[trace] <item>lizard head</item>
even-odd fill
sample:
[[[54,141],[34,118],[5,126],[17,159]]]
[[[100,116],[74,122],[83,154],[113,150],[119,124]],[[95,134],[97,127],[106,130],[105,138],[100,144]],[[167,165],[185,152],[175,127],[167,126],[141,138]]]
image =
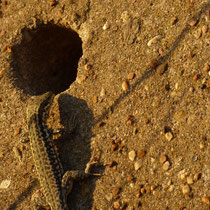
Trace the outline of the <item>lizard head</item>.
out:
[[[36,116],[40,118],[42,118],[42,120],[46,120],[44,119],[48,116],[50,107],[53,101],[55,94],[51,92],[48,92],[38,96],[34,96],[32,99],[32,102],[28,105],[26,113],[27,123],[29,123],[32,117]]]

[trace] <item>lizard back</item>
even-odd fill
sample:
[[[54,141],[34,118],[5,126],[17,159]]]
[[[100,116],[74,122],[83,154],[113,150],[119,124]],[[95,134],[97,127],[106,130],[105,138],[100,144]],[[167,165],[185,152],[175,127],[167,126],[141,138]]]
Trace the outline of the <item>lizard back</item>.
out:
[[[48,92],[40,96],[36,96],[32,104],[28,106],[27,111],[27,120],[29,131],[30,143],[33,157],[35,164],[36,169],[42,190],[47,202],[50,206],[52,210],[63,210],[68,209],[66,203],[66,198],[65,193],[62,187],[62,177],[64,173],[62,166],[54,148],[53,142],[48,131],[46,124],[46,120],[49,114],[50,107],[54,98],[54,93]]]

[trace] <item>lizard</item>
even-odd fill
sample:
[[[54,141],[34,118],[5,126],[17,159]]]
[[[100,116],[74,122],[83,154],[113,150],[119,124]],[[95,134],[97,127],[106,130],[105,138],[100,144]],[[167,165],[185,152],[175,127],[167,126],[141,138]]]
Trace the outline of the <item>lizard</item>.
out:
[[[88,173],[90,165],[88,162],[85,172],[71,171],[66,171],[65,174],[63,168],[55,150],[51,136],[46,125],[46,121],[49,115],[49,111],[54,98],[55,94],[51,92],[48,92],[38,96],[35,96],[32,103],[28,105],[27,110],[26,116],[28,126],[30,143],[33,158],[36,170],[38,177],[42,190],[44,197],[43,199],[38,199],[34,201],[34,209],[39,209],[41,202],[45,205],[49,205],[52,210],[68,210],[67,201],[66,201],[68,193],[72,190],[73,180],[79,177],[85,177]]]

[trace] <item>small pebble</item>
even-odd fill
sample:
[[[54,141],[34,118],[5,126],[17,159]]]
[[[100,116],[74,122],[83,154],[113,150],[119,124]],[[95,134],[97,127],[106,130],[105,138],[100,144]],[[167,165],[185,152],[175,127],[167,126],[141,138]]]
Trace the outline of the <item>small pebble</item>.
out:
[[[11,180],[8,180],[7,179],[3,180],[0,184],[0,189],[6,189],[10,186]]]
[[[198,21],[197,19],[193,18],[190,20],[189,20],[188,24],[192,27],[196,25]]]
[[[159,75],[162,75],[166,70],[168,66],[168,64],[166,63],[162,63],[164,64],[159,65],[156,70]]]
[[[88,71],[92,69],[92,65],[88,64],[87,64],[83,67],[86,68],[84,69]]]
[[[161,48],[160,47],[158,51],[161,56],[163,55],[163,49]]]
[[[127,178],[128,183],[129,182],[133,182],[134,178],[133,176],[129,174]]]
[[[7,48],[6,48],[8,53],[11,53],[12,51],[12,47],[11,46],[7,46]]]
[[[170,166],[170,162],[168,161],[166,161],[163,165],[163,167],[162,167],[164,171],[167,171],[168,170]]]
[[[103,30],[107,30],[110,26],[111,25],[107,22],[106,22],[103,27]]]
[[[115,209],[120,209],[120,203],[117,201],[113,203],[114,210]]]
[[[80,84],[84,81],[86,80],[86,76],[84,75],[79,75],[81,76],[77,76],[76,80],[78,84]]]
[[[106,93],[104,88],[102,88],[100,94],[101,97],[104,97]]]
[[[168,157],[164,154],[161,154],[160,157],[160,163],[162,164],[166,162],[167,158]]]
[[[93,102],[95,105],[98,101],[98,97],[97,96],[93,96]]]
[[[151,193],[151,188],[148,184],[148,186],[146,186],[146,192],[147,194]]]
[[[195,74],[193,78],[194,81],[197,81],[199,79],[199,75],[197,74]]]
[[[186,178],[188,175],[188,173],[186,172],[180,175],[180,179],[182,180],[186,179]]]
[[[154,37],[150,40],[149,41],[147,44],[149,47],[153,44],[158,42],[161,38],[161,35],[158,35]]]
[[[155,185],[151,185],[151,191],[153,191],[157,188],[156,187]]]
[[[126,123],[128,124],[126,125],[132,125],[134,121],[132,119],[128,119]]]
[[[89,75],[93,75],[94,73],[94,71],[92,70],[90,70],[88,71]],[[95,75],[94,74],[94,76],[95,76]],[[95,78],[94,77],[94,79],[95,79]]]
[[[124,81],[122,84],[122,88],[125,92],[126,91],[129,89],[129,85],[127,81]]]
[[[141,151],[138,153],[138,157],[142,159],[145,157],[146,153],[146,151]]]
[[[192,51],[189,53],[189,57],[192,58],[196,55],[196,53]]]
[[[191,93],[195,90],[194,89],[193,87],[190,87],[189,90]]]
[[[172,184],[172,180],[170,178],[167,183],[168,187],[169,186]]]
[[[137,191],[136,196],[138,199],[141,195],[141,193],[139,192],[138,193]]]
[[[129,81],[130,80],[131,80],[135,77],[135,73],[131,72],[130,72],[127,77]]]
[[[130,183],[129,186],[132,188],[134,188],[134,183]]]
[[[187,185],[182,186],[182,190],[183,194],[189,194],[190,193],[190,189],[189,185],[185,184]]]
[[[15,135],[17,135],[21,133],[22,129],[20,128],[21,127],[17,128]]]
[[[135,151],[130,151],[128,155],[130,160],[133,161],[134,161],[134,160],[136,156],[136,155]]]
[[[141,188],[140,191],[143,195],[144,194],[146,193],[146,189],[145,188]]]
[[[105,198],[108,200],[106,201],[111,201],[113,197],[112,193],[109,193],[105,195]]]
[[[50,6],[56,6],[58,2],[54,0],[50,0]]]
[[[169,192],[172,192],[174,189],[174,185],[170,185],[168,189]]]
[[[165,132],[165,136],[168,141],[171,141],[173,137],[172,133],[170,131],[166,133]]]
[[[121,189],[120,187],[117,187],[113,188],[112,192],[113,196],[115,196],[119,194]]]
[[[208,28],[205,24],[202,28],[202,32],[205,33],[207,33],[208,29]]]
[[[188,185],[193,184],[193,180],[192,176],[188,176],[187,179],[187,184],[190,184]]]
[[[172,25],[176,24],[177,20],[178,20],[177,17],[173,17],[170,21],[171,26]]]
[[[204,70],[204,71],[208,72],[209,70],[209,64],[207,63],[205,63],[203,68]]]
[[[151,68],[155,69],[156,68],[158,63],[157,59],[152,59],[150,65]]]
[[[194,181],[198,181],[201,177],[201,173],[196,173],[194,176]]]
[[[136,161],[134,165],[134,169],[137,171],[138,170],[142,167],[142,160],[137,160],[139,161]]]
[[[210,197],[208,196],[203,196],[202,198],[202,202],[206,203],[206,204],[210,205]]]
[[[97,126],[98,127],[103,127],[106,123],[102,121],[98,123]]]
[[[133,135],[136,135],[138,132],[138,128],[134,127],[136,128],[133,128]]]
[[[192,159],[192,161],[196,162],[198,158],[197,156],[193,156]]]
[[[118,149],[118,145],[117,144],[113,144],[111,145],[112,151],[116,151]]]
[[[151,162],[154,163],[155,162],[155,158],[151,158]]]
[[[25,149],[25,146],[24,145],[20,145],[20,151],[22,154]]]

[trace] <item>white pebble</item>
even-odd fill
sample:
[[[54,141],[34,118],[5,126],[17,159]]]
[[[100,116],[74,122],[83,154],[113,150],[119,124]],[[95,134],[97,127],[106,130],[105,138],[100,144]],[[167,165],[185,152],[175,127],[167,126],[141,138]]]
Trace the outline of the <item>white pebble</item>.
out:
[[[184,185],[183,187],[182,185],[182,190],[183,194],[189,194],[190,193],[190,189],[189,185]]]
[[[171,141],[173,137],[172,133],[171,132],[167,132],[165,135],[166,139],[169,141]]]
[[[137,160],[139,161],[136,161],[134,165],[134,169],[137,171],[138,170],[142,167],[142,160]]]
[[[136,155],[135,151],[130,151],[128,155],[130,160],[133,161],[134,161],[134,160],[136,156]]]
[[[154,163],[155,161],[155,159],[153,158],[151,158],[151,162]]]
[[[189,184],[193,184],[193,180],[192,176],[188,176],[187,179],[187,183]]]
[[[202,143],[200,143],[199,147],[200,145],[200,149],[203,149],[205,145]]]
[[[170,185],[168,189],[169,192],[172,192],[174,189],[174,185]]]
[[[8,179],[4,180],[0,183],[0,189],[6,189],[10,186],[11,180],[6,180]]]
[[[105,30],[109,28],[110,26],[111,25],[107,22],[106,22],[103,27],[103,30]]]
[[[154,37],[146,44],[150,47],[152,44],[157,43],[157,40],[158,42],[161,38],[161,35],[158,35]]]
[[[166,161],[163,165],[163,167],[162,167],[164,171],[167,171],[169,169],[170,165],[169,161]]]

